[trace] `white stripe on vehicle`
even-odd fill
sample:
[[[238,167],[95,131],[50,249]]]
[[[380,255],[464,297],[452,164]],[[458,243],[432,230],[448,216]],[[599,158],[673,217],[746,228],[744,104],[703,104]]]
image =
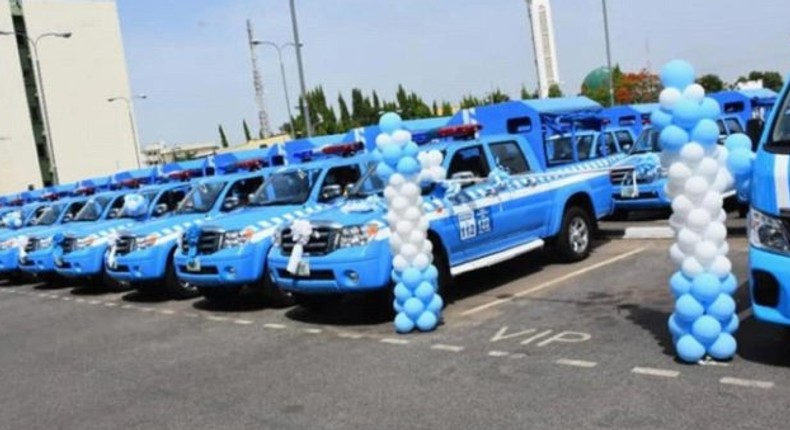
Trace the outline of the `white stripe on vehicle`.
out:
[[[784,208],[790,208],[790,184],[788,181],[788,167],[789,169],[790,156],[786,155],[775,155],[774,174],[777,209],[778,211]]]

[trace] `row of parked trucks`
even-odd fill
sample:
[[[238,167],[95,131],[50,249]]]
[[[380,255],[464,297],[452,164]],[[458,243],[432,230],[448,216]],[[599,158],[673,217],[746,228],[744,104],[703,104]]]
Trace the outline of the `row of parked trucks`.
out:
[[[176,299],[201,295],[210,300],[229,300],[247,286],[261,290],[274,305],[295,302],[308,308],[324,307],[344,294],[388,292],[392,281],[392,258],[389,245],[390,232],[382,182],[375,174],[376,162],[369,151],[374,147],[379,126],[368,126],[337,135],[291,141],[271,148],[212,156],[205,159],[148,168],[0,198],[0,218],[10,224],[0,229],[0,275],[7,277],[33,276],[46,281],[62,277],[75,278],[107,288],[130,286],[142,291],[164,293]],[[572,262],[587,257],[598,220],[621,210],[668,207],[663,188],[665,174],[658,163],[646,163],[644,157],[658,157],[657,136],[648,123],[653,104],[604,108],[586,97],[516,101],[464,110],[451,117],[404,121],[421,151],[440,151],[449,180],[421,190],[440,288],[448,288],[455,276],[544,247],[552,247],[559,258]],[[775,94],[740,91],[715,94],[723,106],[720,124],[722,137],[745,129],[771,108]],[[314,228],[298,272],[289,263],[295,243],[289,226],[295,219],[308,219]]]

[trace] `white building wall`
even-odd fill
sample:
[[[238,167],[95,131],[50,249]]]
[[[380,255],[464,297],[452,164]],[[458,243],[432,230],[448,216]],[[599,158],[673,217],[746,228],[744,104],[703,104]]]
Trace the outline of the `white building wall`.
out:
[[[539,96],[543,98],[547,97],[551,85],[555,84],[559,84],[559,77],[555,41],[551,9],[549,0],[528,0],[528,6],[530,10],[530,15],[532,34],[538,76]]]
[[[6,194],[24,190],[29,185],[41,187],[41,176],[35,144],[17,47],[16,38],[9,36],[0,36],[0,194]],[[0,0],[0,30],[13,31],[13,27],[9,2],[5,0]]]
[[[48,32],[73,32],[70,39],[50,38],[42,40],[39,46],[39,54],[53,142],[60,183],[73,182],[84,178],[105,175],[121,170],[137,168],[133,136],[125,102],[108,103],[107,98],[117,96],[130,97],[128,77],[116,5],[111,1],[76,1],[28,0],[22,5],[28,34],[32,37]]]

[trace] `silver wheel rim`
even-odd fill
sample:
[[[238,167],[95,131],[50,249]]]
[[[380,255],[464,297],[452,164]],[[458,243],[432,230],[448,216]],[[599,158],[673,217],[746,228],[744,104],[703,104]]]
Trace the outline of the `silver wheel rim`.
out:
[[[570,221],[569,232],[569,240],[571,248],[575,254],[580,254],[585,252],[589,244],[589,230],[586,222],[580,217],[575,217]]]

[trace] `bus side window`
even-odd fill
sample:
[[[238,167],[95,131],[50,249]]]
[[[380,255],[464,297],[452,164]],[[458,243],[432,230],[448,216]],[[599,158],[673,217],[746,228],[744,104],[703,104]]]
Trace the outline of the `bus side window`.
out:
[[[634,140],[631,134],[628,131],[623,130],[615,132],[615,134],[620,147],[621,151],[628,152],[633,145],[634,144]]]

